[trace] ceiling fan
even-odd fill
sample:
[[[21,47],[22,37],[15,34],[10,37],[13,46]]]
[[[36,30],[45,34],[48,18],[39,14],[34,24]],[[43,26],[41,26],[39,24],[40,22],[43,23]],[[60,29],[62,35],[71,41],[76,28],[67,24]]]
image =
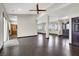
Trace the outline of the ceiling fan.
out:
[[[37,13],[38,15],[40,11],[47,11],[43,9],[39,9],[39,4],[36,5],[36,10],[28,10],[31,11],[37,11]]]

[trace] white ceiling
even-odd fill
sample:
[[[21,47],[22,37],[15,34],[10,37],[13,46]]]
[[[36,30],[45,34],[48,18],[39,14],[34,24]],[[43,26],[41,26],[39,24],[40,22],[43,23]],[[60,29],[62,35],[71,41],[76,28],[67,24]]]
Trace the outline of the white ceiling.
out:
[[[58,18],[67,17],[65,16],[72,17],[79,16],[79,4],[77,3],[73,3],[71,4],[64,4],[67,5],[63,7],[61,6],[63,8],[59,8],[57,11],[56,9],[53,13],[53,10],[50,12],[49,13],[50,16]],[[52,8],[52,7],[51,6],[51,8]]]
[[[42,13],[38,15],[40,16],[43,17],[43,18],[45,22],[44,16],[42,16],[40,15],[45,15],[47,13],[51,18],[52,16],[52,20],[54,20],[56,18],[71,17],[72,16],[79,16],[79,4],[78,3],[72,4],[74,3],[39,3],[39,7],[40,9],[44,9],[48,10],[44,12],[40,12]],[[8,14],[37,14],[37,12],[35,11],[29,11],[29,10],[34,9],[35,10],[36,8],[36,3],[4,3],[5,8]],[[43,21],[42,18],[38,21]],[[38,18],[39,20],[39,17]]]
[[[65,18],[72,18],[72,17],[77,17],[78,16],[79,17],[79,3],[63,3],[63,4],[62,3],[56,3],[52,5],[47,9],[47,14],[51,19],[53,21],[53,20],[59,19],[60,20],[64,18],[65,19]],[[43,14],[43,16],[41,16],[41,14],[40,15],[41,17],[38,18],[39,22],[41,23],[43,21],[43,22],[47,21],[44,19],[46,14],[46,13],[45,14]],[[44,20],[44,21],[43,20]]]
[[[76,3],[76,4],[62,3],[39,3],[39,8],[41,9],[45,9],[48,11],[44,11],[46,12],[51,16],[55,18],[56,17],[63,17],[73,15],[79,15],[79,4]],[[5,8],[8,14],[37,14],[37,12],[35,11],[29,11],[29,10],[34,9],[35,10],[36,8],[36,3],[4,3]],[[45,13],[43,12],[41,12],[41,14]]]
[[[36,3],[4,3],[4,6],[8,14],[37,14],[37,12],[35,11],[28,11],[32,9],[36,10]],[[39,8],[42,9],[46,9],[51,5],[53,4],[47,3],[39,3]]]
[[[64,4],[60,3],[56,3],[52,5],[47,9],[47,13],[50,17],[54,18],[58,18],[67,17],[67,16],[70,17],[74,17],[72,16],[76,17],[74,16],[79,16],[79,3],[62,3]],[[44,13],[43,15],[45,15]],[[43,17],[42,15],[41,17]]]

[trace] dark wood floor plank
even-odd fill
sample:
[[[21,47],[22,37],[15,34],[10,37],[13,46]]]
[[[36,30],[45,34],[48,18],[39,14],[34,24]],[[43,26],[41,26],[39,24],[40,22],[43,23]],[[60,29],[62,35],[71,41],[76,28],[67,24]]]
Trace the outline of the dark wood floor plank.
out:
[[[48,40],[47,38],[46,40],[45,35],[40,34],[37,36],[30,37],[24,38],[19,38],[18,40],[20,44],[17,46],[11,47],[3,48],[2,52],[0,54],[2,56],[79,56],[79,47],[74,46],[70,45],[69,46],[69,41],[66,37],[66,39],[62,37],[59,37],[55,35],[50,35]]]

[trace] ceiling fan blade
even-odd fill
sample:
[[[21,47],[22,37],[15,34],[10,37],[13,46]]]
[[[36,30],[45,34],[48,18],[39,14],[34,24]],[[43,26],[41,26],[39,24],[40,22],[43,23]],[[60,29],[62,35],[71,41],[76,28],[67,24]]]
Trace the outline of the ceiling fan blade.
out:
[[[45,10],[38,10],[41,11],[47,11]]]
[[[39,4],[37,2],[36,9],[37,10],[28,10],[31,11],[37,11],[37,15],[38,13],[39,15],[40,11],[45,11],[47,10],[39,9]]]
[[[36,6],[38,12],[39,8],[39,5],[38,4]]]
[[[39,6],[38,2],[36,6],[37,10],[37,14],[39,14]]]
[[[28,10],[31,11],[38,11],[36,10]]]

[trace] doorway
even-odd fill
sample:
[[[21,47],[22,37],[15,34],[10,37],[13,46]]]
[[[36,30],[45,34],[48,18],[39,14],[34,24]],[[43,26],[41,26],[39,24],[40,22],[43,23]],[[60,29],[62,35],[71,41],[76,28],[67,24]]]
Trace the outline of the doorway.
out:
[[[4,47],[8,47],[18,45],[19,43],[17,39],[17,24],[14,22],[10,20],[7,20],[4,16]],[[15,39],[15,40],[14,41],[14,39]]]
[[[10,33],[11,31],[10,36],[12,38],[16,38],[17,36],[17,25],[15,24],[11,24],[11,28]]]
[[[62,27],[63,35],[64,38],[69,38],[69,21],[65,23],[62,23]]]
[[[17,17],[15,16],[10,16],[10,20],[9,27],[9,33],[10,39],[16,39],[17,37]]]

